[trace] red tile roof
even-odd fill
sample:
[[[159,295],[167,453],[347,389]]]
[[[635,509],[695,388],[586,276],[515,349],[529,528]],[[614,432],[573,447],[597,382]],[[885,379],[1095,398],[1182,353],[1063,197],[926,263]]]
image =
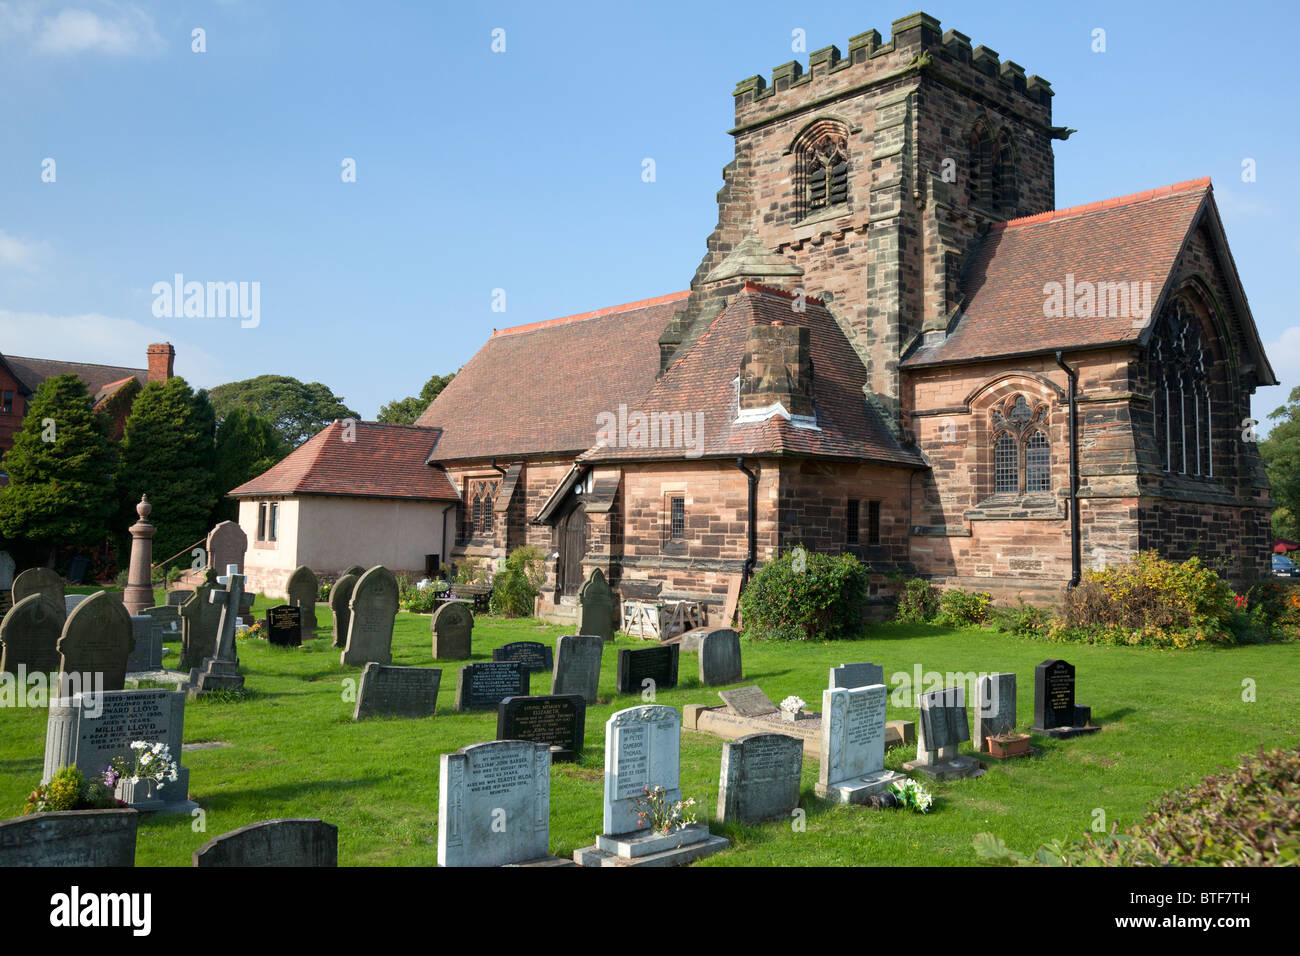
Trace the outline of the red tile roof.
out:
[[[691,457],[748,456],[798,456],[864,459],[922,467],[925,462],[915,450],[902,446],[865,399],[863,389],[868,381],[866,369],[834,318],[818,300],[808,298],[805,312],[793,311],[789,295],[750,282],[642,398],[628,404],[628,412],[677,414],[693,423],[703,414],[703,442],[692,432]],[[798,427],[779,415],[754,423],[733,424],[736,417],[736,385],[751,326],[774,322],[809,327],[817,429]],[[594,445],[579,459],[585,462],[688,458],[684,442],[658,448],[595,446],[595,419],[589,423]]]
[[[963,308],[956,324],[944,342],[914,351],[902,364],[910,367],[1136,341],[1143,332],[1142,318],[1131,315],[1045,317],[1048,283],[1066,284],[1068,274],[1076,282],[1150,282],[1151,307],[1155,308],[1179,255],[1211,191],[1210,179],[1203,178],[1130,195],[1035,215],[992,226],[972,254],[962,278]]]
[[[118,384],[131,377],[136,378],[143,387],[147,382],[148,370],[143,368],[131,368],[6,355],[5,358],[13,371],[33,393],[45,379],[63,374],[74,374],[84,382],[91,396],[95,396],[111,384]]]
[[[596,415],[642,396],[654,381],[659,368],[659,337],[689,293],[682,292],[577,315],[496,331],[419,418],[416,424],[443,429],[430,460],[445,461],[559,453],[578,454],[594,442]]]
[[[424,463],[439,434],[437,428],[364,422],[355,422],[354,441],[344,441],[345,425],[337,419],[297,448],[287,457],[262,474],[229,492],[230,497],[281,495],[330,495],[452,501],[459,500],[459,495],[442,469]]]

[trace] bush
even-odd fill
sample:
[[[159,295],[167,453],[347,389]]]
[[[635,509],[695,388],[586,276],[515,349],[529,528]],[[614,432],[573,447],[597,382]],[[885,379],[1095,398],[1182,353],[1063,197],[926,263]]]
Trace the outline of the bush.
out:
[[[1086,571],[1082,583],[1066,595],[1064,625],[1060,637],[1098,643],[1183,647],[1234,642],[1234,612],[1240,603],[1229,586],[1195,557],[1181,563],[1165,559],[1154,552],[1141,552],[1128,562],[1101,571]],[[1251,626],[1237,618],[1238,628]]]
[[[986,592],[970,592],[954,588],[945,590],[940,597],[938,614],[935,619],[936,623],[952,627],[977,626],[982,625],[988,618],[991,605],[991,595]]]
[[[438,600],[449,588],[447,582],[439,580],[429,580],[422,589],[417,581],[413,586],[404,580],[399,590],[399,605],[405,610],[416,613],[430,613],[436,608]]]
[[[175,584],[181,577],[183,573],[181,567],[171,567],[166,573],[166,582],[169,584]]]
[[[491,561],[482,561],[468,555],[456,568],[455,584],[462,585],[466,584],[488,586],[492,583]]]
[[[995,628],[1001,631],[1024,637],[1041,638],[1047,635],[1055,619],[1054,615],[1043,609],[1025,603],[1022,597],[1014,608],[990,608],[989,619]]]
[[[975,836],[975,852],[982,861],[1018,865],[1079,866],[1164,866],[1175,865],[1258,866],[1294,866],[1300,863],[1300,749],[1265,751],[1244,758],[1236,770],[1211,776],[1188,788],[1163,795],[1144,821],[1120,833],[1115,828],[1100,837],[1090,834],[1083,840],[1041,846],[1031,858],[1010,850],[1000,838],[986,833]]]
[[[758,568],[739,600],[745,633],[757,639],[832,640],[853,635],[861,629],[867,589],[867,570],[855,556],[845,553],[834,557],[797,548]]]
[[[94,779],[88,781],[77,767],[63,767],[52,775],[48,783],[38,786],[28,797],[23,813],[44,812],[113,808],[119,804],[102,780]]]
[[[924,623],[932,621],[938,613],[940,595],[939,591],[928,579],[914,578],[905,583],[900,591],[894,620],[907,623]]]
[[[521,546],[509,554],[503,568],[496,574],[490,599],[491,614],[507,617],[531,617],[534,611],[534,602],[545,579],[544,553],[536,546]]]

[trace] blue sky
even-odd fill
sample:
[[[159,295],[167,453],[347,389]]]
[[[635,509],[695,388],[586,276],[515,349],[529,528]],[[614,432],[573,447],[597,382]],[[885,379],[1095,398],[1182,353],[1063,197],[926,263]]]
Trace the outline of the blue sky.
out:
[[[430,374],[456,370],[496,328],[522,324],[686,289],[716,218],[714,196],[731,153],[732,89],[738,80],[808,54],[792,52],[792,30],[804,30],[808,52],[874,27],[889,38],[891,21],[916,7],[850,3],[798,7],[787,2],[611,4],[324,2],[139,2],[0,2],[0,197],[0,352],[141,367],[149,341],[174,342],[178,373],[202,387],[271,372],[324,382],[368,419],[387,400],[415,393]],[[1097,3],[1046,11],[1041,3],[931,3],[925,11],[1054,84],[1054,122],[1080,131],[1056,147],[1058,208],[1210,175],[1251,307],[1283,386],[1256,395],[1255,415],[1263,419],[1300,380],[1300,325],[1290,309],[1300,238],[1294,63],[1272,42],[1300,26],[1293,4]],[[190,281],[260,282],[260,322],[252,329],[231,318],[155,318],[153,285],[178,273]],[[557,391],[581,369],[577,356],[572,369],[555,369]],[[1241,181],[1245,158],[1256,160],[1256,182]],[[493,289],[505,289],[505,313],[492,311]],[[342,182],[342,163],[355,159],[356,182]],[[1091,50],[1096,28],[1106,30],[1106,52]],[[505,53],[490,49],[496,28],[505,30]],[[645,158],[655,160],[655,182],[642,182]],[[192,51],[194,29],[203,29],[206,53]],[[42,182],[44,160],[54,159],[55,182]]]

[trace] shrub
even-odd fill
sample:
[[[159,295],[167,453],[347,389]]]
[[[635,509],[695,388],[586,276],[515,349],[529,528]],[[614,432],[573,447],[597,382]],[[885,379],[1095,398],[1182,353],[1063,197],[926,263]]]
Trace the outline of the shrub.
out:
[[[183,573],[181,567],[172,567],[166,571],[166,582],[169,584],[175,584],[181,577]]]
[[[1189,865],[1260,866],[1294,866],[1300,863],[1300,749],[1261,751],[1256,755],[1244,757],[1236,770],[1211,776],[1188,788],[1163,795],[1142,822],[1120,833],[1114,826],[1109,834],[1088,836],[1082,841],[1058,842],[1040,847],[1032,857],[1011,851],[1000,838],[988,833],[975,836],[975,851],[981,861],[1018,865],[1079,866],[1099,865],[1148,866]]]
[[[1210,643],[1231,643],[1235,639],[1231,627],[1237,601],[1231,588],[1195,557],[1180,563],[1165,559],[1154,552],[1141,552],[1128,562],[1101,571],[1087,571],[1080,585],[1067,594],[1064,607],[1065,625],[1093,643],[1133,644],[1182,647]]]
[[[460,585],[470,584],[487,586],[492,583],[491,562],[480,560],[468,555],[456,568],[454,583]]]
[[[535,599],[545,578],[544,553],[536,546],[521,546],[509,554],[503,568],[496,574],[490,599],[491,614],[507,617],[530,617],[533,613]]]
[[[430,613],[436,608],[438,599],[448,589],[448,585],[445,581],[437,580],[430,580],[421,588],[418,583],[414,585],[407,584],[399,590],[399,605],[405,610],[417,613]]]
[[[939,611],[939,591],[928,579],[914,578],[905,583],[899,593],[897,607],[894,620],[909,623],[924,623],[932,621]]]
[[[318,603],[329,603],[329,598],[335,581],[326,579],[319,582],[316,599]]]
[[[758,639],[829,640],[850,636],[861,628],[867,588],[867,570],[855,556],[846,553],[836,556],[806,552],[799,548],[778,557],[758,569],[739,600],[746,634]]]
[[[48,783],[38,786],[28,797],[23,813],[44,812],[112,808],[119,805],[112,792],[101,780],[93,779],[88,781],[77,767],[63,767],[52,775]]]
[[[989,619],[995,628],[1001,631],[1024,637],[1041,638],[1047,636],[1055,617],[1045,609],[1026,604],[1022,597],[1014,608],[990,608]]]
[[[952,627],[973,626],[983,625],[989,615],[991,604],[991,595],[986,592],[969,592],[961,589],[953,588],[944,591],[940,597],[938,614],[935,619],[937,623]]]

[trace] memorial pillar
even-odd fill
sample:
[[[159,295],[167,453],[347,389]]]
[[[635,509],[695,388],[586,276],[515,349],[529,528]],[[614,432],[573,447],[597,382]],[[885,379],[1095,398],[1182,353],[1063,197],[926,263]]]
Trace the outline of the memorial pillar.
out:
[[[151,575],[152,567],[152,537],[157,529],[147,520],[153,508],[148,502],[147,495],[143,495],[136,507],[139,520],[129,528],[132,542],[127,585],[124,594],[124,604],[129,614],[136,615],[155,605]]]

